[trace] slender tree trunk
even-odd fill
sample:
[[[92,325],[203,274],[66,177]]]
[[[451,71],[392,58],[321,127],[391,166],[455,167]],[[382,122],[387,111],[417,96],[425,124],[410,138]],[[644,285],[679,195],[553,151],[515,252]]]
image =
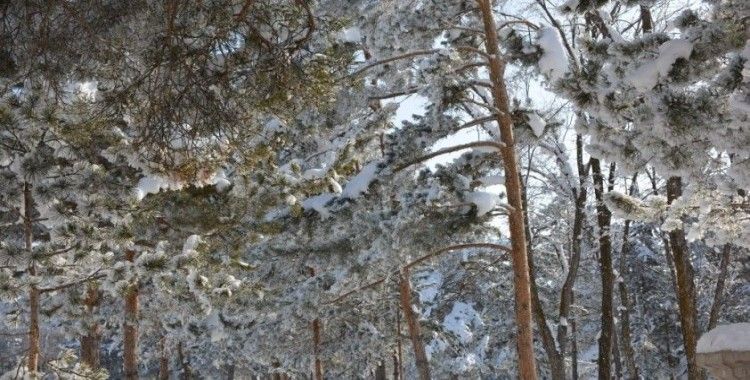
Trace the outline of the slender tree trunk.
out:
[[[559,317],[561,322],[558,328],[557,336],[560,349],[560,354],[564,359],[567,345],[567,324],[570,314],[570,308],[572,304],[574,296],[573,291],[575,282],[580,264],[581,251],[582,247],[583,229],[585,218],[585,209],[587,198],[587,191],[585,179],[587,175],[583,159],[583,144],[582,137],[580,134],[576,136],[576,158],[579,180],[579,184],[578,189],[573,192],[575,197],[575,206],[573,226],[572,231],[571,254],[568,266],[568,272],[561,290],[559,310]]]
[[[39,317],[40,295],[39,289],[36,285],[32,284],[29,289],[29,326],[28,341],[29,347],[27,353],[27,369],[30,374],[35,375],[38,370],[38,364],[40,352],[40,336]],[[31,186],[28,182],[24,182],[23,194],[24,214],[24,226],[25,248],[29,257],[29,263],[28,272],[30,276],[37,276],[36,262],[33,256],[33,215],[32,211],[33,205]]]
[[[522,203],[520,178],[516,156],[512,122],[507,91],[504,79],[505,63],[500,57],[497,29],[489,0],[477,0],[482,17],[485,35],[485,46],[488,57],[490,76],[492,87],[493,105],[500,113],[496,116],[500,128],[501,140],[505,147],[501,149],[501,154],[505,173],[506,189],[508,202],[511,207],[509,214],[509,224],[513,264],[515,296],[515,314],[517,333],[517,349],[519,377],[525,380],[532,380],[537,378],[536,367],[533,346],[532,303],[528,262]]]
[[[528,221],[528,213],[527,208],[528,202],[526,194],[526,186],[522,180],[522,197],[524,216],[526,221],[525,226],[525,231],[527,242],[527,246],[528,262],[530,278],[530,288],[533,308],[532,309],[537,328],[542,339],[542,344],[548,359],[552,379],[557,380],[565,380],[565,368],[563,356],[558,352],[553,334],[548,324],[538,292],[538,287],[536,283],[536,274],[534,262],[533,246],[531,240],[530,227]]]
[[[395,375],[393,380],[399,380],[403,378],[404,369],[403,366],[403,354],[402,339],[401,316],[401,309],[397,307],[396,312],[396,326],[397,334],[396,338],[397,342],[397,356],[396,358],[397,362],[394,368]]]
[[[723,304],[725,283],[728,275],[728,269],[731,253],[731,244],[725,244],[722,251],[722,255],[720,265],[720,269],[715,290],[714,297],[711,308],[707,327],[707,331],[716,327]]]
[[[320,357],[321,331],[321,323],[319,319],[315,318],[312,323],[313,346],[314,362],[314,368],[315,380],[323,380],[323,374],[322,363]],[[311,278],[315,276],[315,268],[309,267],[310,274]]]
[[[629,379],[639,379],[638,370],[635,359],[635,352],[632,345],[632,340],[630,328],[630,315],[631,305],[625,280],[627,269],[626,259],[629,252],[628,239],[629,241],[629,231],[631,222],[628,219],[625,223],[623,234],[623,240],[619,264],[619,269],[621,278],[618,282],[618,287],[620,295],[621,306],[622,306],[620,315],[621,323],[622,347]]]
[[[188,359],[183,350],[182,342],[179,342],[177,347],[178,351],[178,359],[182,368],[181,379],[184,380],[190,380],[192,377],[192,373]]]
[[[375,371],[375,380],[387,380],[386,373],[386,369],[385,362],[381,361],[378,365]]]
[[[578,369],[578,354],[577,337],[576,322],[575,318],[571,318],[570,325],[571,323],[571,356],[572,366],[571,364],[572,378],[574,380],[579,380]]]
[[[399,370],[400,366],[400,362],[397,355],[393,355],[393,380],[399,380],[400,378],[400,372]]]
[[[612,340],[612,346],[613,360],[615,368],[615,379],[622,379],[622,364],[621,355],[619,347],[619,338],[616,329],[616,324],[613,325]]]
[[[320,320],[316,318],[312,323],[314,350],[315,380],[323,380],[323,374],[322,363],[320,357],[321,328]]]
[[[405,317],[409,334],[412,344],[415,357],[416,365],[419,375],[420,380],[430,380],[431,378],[428,360],[421,336],[421,332],[419,322],[412,308],[411,297],[411,287],[408,269],[404,269],[400,279],[400,296],[401,308]]]
[[[160,340],[160,350],[159,373],[159,380],[169,380],[169,359],[167,355],[166,348],[166,338],[162,337]]]
[[[99,349],[101,334],[101,326],[96,322],[94,317],[96,310],[100,303],[99,291],[96,282],[91,281],[87,286],[87,290],[86,297],[84,302],[87,314],[91,317],[92,322],[88,328],[88,332],[86,336],[81,337],[81,360],[85,365],[94,370],[98,370],[100,366],[100,360]]]
[[[138,380],[138,321],[139,299],[138,301],[139,285],[137,279],[134,284],[131,284],[125,295],[125,319],[123,325],[123,375],[126,380]],[[135,259],[135,250],[127,249],[125,252],[125,260],[133,263]]]
[[[601,332],[599,340],[598,373],[599,379],[611,379],[611,360],[614,323],[613,310],[613,272],[611,252],[611,244],[610,227],[611,213],[603,202],[604,190],[604,182],[599,160],[592,158],[591,163],[594,182],[594,189],[597,206],[597,221],[599,229],[599,247],[602,290],[601,305]]]
[[[689,258],[689,252],[684,232],[681,228],[669,232],[669,239],[674,261],[678,292],[677,296],[680,313],[681,326],[688,367],[688,380],[698,380],[701,372],[696,363],[697,324],[696,298],[693,268]],[[680,177],[669,177],[667,184],[667,197],[670,204],[682,195],[682,183]]]

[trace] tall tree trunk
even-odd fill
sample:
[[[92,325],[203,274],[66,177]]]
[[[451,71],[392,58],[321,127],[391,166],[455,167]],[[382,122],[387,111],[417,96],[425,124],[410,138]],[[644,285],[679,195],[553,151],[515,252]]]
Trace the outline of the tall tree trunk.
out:
[[[95,317],[96,309],[100,303],[99,290],[95,281],[88,283],[86,297],[84,303],[86,311],[92,321],[90,326],[88,326],[88,331],[86,336],[81,337],[81,360],[85,365],[94,370],[98,370],[100,366],[100,360],[99,349],[101,334],[101,326],[97,323]]]
[[[527,242],[527,247],[528,261],[530,280],[530,289],[532,298],[533,314],[539,333],[542,339],[542,343],[549,362],[551,378],[555,380],[565,380],[565,368],[563,356],[561,355],[556,346],[554,337],[548,324],[538,292],[538,287],[536,283],[536,274],[534,262],[533,246],[531,240],[530,230],[527,207],[528,203],[525,184],[522,180],[522,197],[524,216],[526,221],[525,226],[525,231]]]
[[[629,249],[628,243],[629,237],[629,231],[631,222],[629,220],[625,222],[623,233],[623,240],[619,264],[619,270],[621,278],[618,282],[618,288],[620,295],[621,306],[622,306],[620,315],[621,323],[622,347],[629,379],[639,379],[638,370],[635,359],[635,352],[632,345],[632,340],[630,326],[630,315],[631,305],[625,280],[627,268],[626,260]]]
[[[579,184],[578,189],[573,192],[575,199],[575,206],[573,226],[572,231],[571,254],[568,266],[568,272],[561,290],[559,309],[560,323],[557,334],[560,354],[564,359],[567,345],[567,329],[570,310],[574,297],[573,290],[579,267],[582,247],[583,230],[585,219],[585,209],[587,197],[586,179],[587,175],[585,166],[583,162],[583,144],[582,137],[580,134],[576,136],[576,158],[579,180]]]
[[[401,316],[401,307],[396,308],[396,328],[397,334],[396,338],[397,344],[397,356],[393,359],[397,362],[394,363],[394,380],[399,380],[403,378],[404,369],[403,368],[403,356],[402,339]]]
[[[160,340],[160,349],[159,372],[159,380],[169,380],[169,359],[167,355],[166,346],[166,338],[162,337]]]
[[[39,289],[36,285],[32,284],[29,289],[29,326],[28,341],[29,347],[27,353],[27,369],[30,374],[35,375],[38,370],[38,364],[40,352],[40,336],[39,317],[40,295]],[[31,186],[28,182],[24,182],[23,193],[24,215],[24,226],[25,248],[29,257],[28,275],[33,276],[37,275],[36,261],[33,256],[33,215],[32,211],[33,205]]]
[[[400,362],[397,355],[393,355],[393,380],[399,380],[400,378],[400,372],[399,367],[400,369]]]
[[[635,359],[635,352],[632,345],[632,340],[630,326],[630,320],[631,304],[626,279],[628,268],[627,261],[629,250],[629,237],[631,221],[627,219],[624,224],[623,232],[622,245],[620,250],[619,265],[620,278],[617,283],[620,296],[621,308],[620,316],[621,324],[621,344],[629,379],[639,379],[638,370]],[[638,175],[636,172],[632,178],[628,194],[632,197],[635,192]]]
[[[320,320],[317,317],[312,323],[314,351],[315,380],[323,380],[323,374],[322,363],[320,357],[321,328]]]
[[[571,326],[571,356],[572,366],[571,364],[572,378],[574,380],[579,380],[578,369],[578,354],[577,337],[576,322],[575,318],[571,318],[570,322]]]
[[[509,214],[509,224],[513,264],[515,296],[515,314],[517,333],[517,348],[519,377],[526,380],[537,379],[536,367],[533,346],[532,301],[530,286],[530,281],[522,203],[520,178],[516,156],[512,122],[507,91],[504,79],[505,63],[500,57],[497,29],[489,0],[477,0],[482,17],[485,35],[485,47],[488,57],[493,105],[500,112],[496,116],[500,128],[501,140],[504,146],[501,150],[501,154],[505,173],[506,189],[508,202],[511,207]]]
[[[419,322],[412,308],[411,297],[411,287],[408,269],[404,269],[400,279],[400,296],[401,308],[405,317],[409,334],[412,344],[415,357],[416,365],[419,375],[420,380],[430,380],[431,376],[430,373],[429,364],[421,336],[421,332]]]
[[[320,356],[321,332],[321,323],[319,318],[315,318],[312,323],[313,346],[314,362],[314,368],[315,380],[323,380],[323,373],[322,364]],[[315,270],[313,267],[309,267],[310,274],[311,278],[315,276]]]
[[[725,283],[728,275],[728,269],[731,253],[731,244],[725,244],[722,251],[719,273],[716,286],[707,326],[707,331],[716,327],[723,304]]]
[[[385,362],[381,361],[376,368],[374,376],[376,380],[387,380],[386,373],[386,369]]]
[[[180,363],[182,370],[181,377],[180,375],[181,380],[190,380],[192,377],[192,373],[187,355],[184,354],[182,342],[179,342],[177,347],[178,351],[178,359]]]
[[[139,302],[138,298],[139,288],[138,279],[135,283],[131,284],[125,295],[125,317],[123,325],[123,375],[126,380],[138,380],[138,318]],[[125,260],[131,263],[135,261],[135,250],[128,248],[125,252]]]
[[[689,380],[698,380],[701,376],[701,372],[696,363],[697,324],[696,298],[693,268],[689,258],[689,252],[685,236],[684,230],[677,229],[669,232],[670,246],[673,254],[678,293],[677,297],[680,313],[681,326],[684,346],[687,358]],[[669,205],[682,195],[682,183],[680,177],[669,177],[667,184],[667,198]]]
[[[604,182],[599,160],[592,158],[591,163],[594,182],[594,189],[597,206],[597,222],[599,229],[599,247],[602,290],[601,303],[601,332],[599,340],[598,371],[599,379],[611,379],[611,356],[612,350],[614,321],[613,312],[613,287],[614,283],[611,250],[610,224],[611,214],[604,203],[603,199],[604,193]]]

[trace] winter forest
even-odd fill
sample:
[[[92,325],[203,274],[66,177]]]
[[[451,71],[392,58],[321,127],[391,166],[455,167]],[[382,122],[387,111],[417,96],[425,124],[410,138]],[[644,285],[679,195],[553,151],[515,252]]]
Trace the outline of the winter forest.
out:
[[[733,377],[719,377],[702,363],[706,355],[750,350],[750,2],[743,0],[0,0],[0,379],[376,379],[663,379],[750,378],[750,363]]]

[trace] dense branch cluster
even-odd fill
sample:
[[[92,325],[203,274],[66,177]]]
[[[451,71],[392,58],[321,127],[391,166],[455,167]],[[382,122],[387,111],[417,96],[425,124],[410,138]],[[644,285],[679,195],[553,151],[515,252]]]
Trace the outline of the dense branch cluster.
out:
[[[394,0],[10,1],[0,3],[0,378],[128,379],[209,378],[412,378],[700,378],[698,338],[721,323],[749,321],[750,196],[750,5],[742,1],[587,1]]]

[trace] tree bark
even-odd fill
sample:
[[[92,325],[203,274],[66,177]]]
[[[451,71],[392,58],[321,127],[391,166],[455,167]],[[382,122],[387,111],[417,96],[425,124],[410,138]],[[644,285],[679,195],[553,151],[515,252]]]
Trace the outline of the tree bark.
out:
[[[169,380],[169,359],[167,355],[166,348],[166,338],[162,337],[160,340],[160,350],[159,373],[159,380]]]
[[[430,371],[425,349],[422,340],[419,322],[412,308],[411,297],[411,287],[408,269],[405,269],[401,275],[400,282],[400,296],[401,308],[407,323],[407,327],[412,344],[415,357],[416,365],[419,375],[420,380],[431,380]]]
[[[689,258],[689,252],[683,228],[669,231],[669,240],[674,262],[678,293],[677,297],[680,314],[681,327],[683,336],[683,341],[687,359],[689,380],[698,380],[701,376],[701,371],[696,364],[697,324],[696,297],[693,268]],[[680,177],[669,177],[667,184],[667,198],[669,205],[682,195],[682,183]]]
[[[517,333],[517,350],[519,377],[526,380],[532,380],[537,378],[536,367],[533,346],[532,302],[529,271],[521,194],[521,186],[512,128],[513,128],[507,92],[504,79],[505,63],[500,57],[497,29],[489,0],[477,0],[483,22],[486,40],[485,45],[489,67],[493,105],[499,112],[497,119],[500,128],[501,140],[504,146],[500,151],[505,173],[506,189],[508,202],[511,207],[509,214],[509,224],[513,264],[515,296],[515,314]]]
[[[604,182],[599,160],[591,158],[591,166],[593,174],[595,196],[597,204],[597,222],[599,229],[599,247],[602,290],[601,303],[601,331],[599,340],[598,373],[599,379],[610,379],[612,363],[611,359],[613,336],[614,320],[612,307],[613,301],[613,272],[611,252],[611,243],[610,228],[611,214],[604,203],[603,199],[604,193]]]
[[[101,334],[101,326],[95,320],[94,315],[100,303],[99,291],[96,282],[91,281],[87,286],[87,291],[84,303],[86,311],[92,320],[91,324],[88,328],[88,332],[86,336],[81,337],[81,361],[87,366],[93,370],[98,370],[100,366],[100,360],[99,349]]]
[[[123,375],[126,380],[138,380],[138,318],[139,302],[138,298],[139,288],[138,279],[136,282],[131,284],[125,295],[125,317],[123,325]],[[132,264],[135,259],[135,250],[128,248],[125,252],[125,260]]]
[[[27,354],[27,369],[30,374],[35,375],[38,370],[38,364],[40,352],[40,338],[39,317],[40,295],[37,285],[31,284],[29,290],[29,323],[28,342],[29,346]],[[33,205],[33,200],[31,190],[31,186],[28,182],[24,182],[23,193],[24,215],[24,228],[25,248],[29,257],[29,263],[28,272],[30,276],[37,276],[36,262],[33,256],[33,215],[32,211]]]
[[[722,251],[719,273],[716,286],[707,326],[707,331],[716,327],[724,300],[724,292],[725,284],[728,274],[728,269],[731,253],[731,244],[725,244]]]

